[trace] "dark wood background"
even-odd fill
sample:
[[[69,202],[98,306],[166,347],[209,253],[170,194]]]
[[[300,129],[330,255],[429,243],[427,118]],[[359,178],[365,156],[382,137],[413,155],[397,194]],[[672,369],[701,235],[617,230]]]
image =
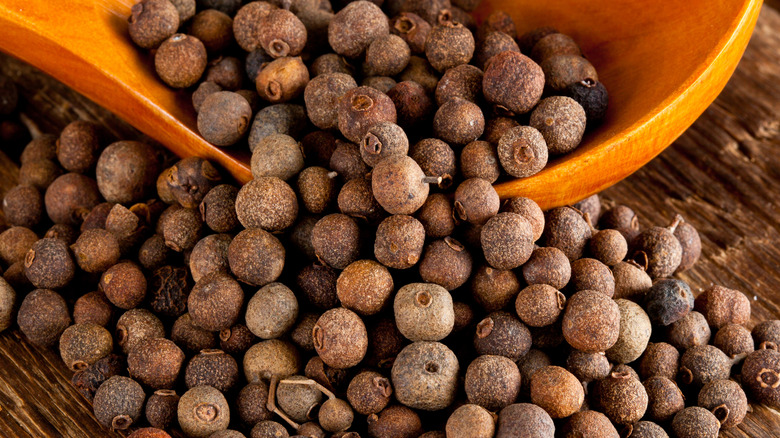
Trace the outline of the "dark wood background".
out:
[[[721,95],[697,122],[661,155],[630,177],[601,194],[606,202],[624,203],[637,210],[643,225],[667,224],[677,212],[696,226],[702,236],[703,256],[697,265],[682,277],[698,292],[715,283],[742,290],[753,300],[753,324],[759,320],[780,318],[780,15],[775,8],[780,7],[780,0],[768,0],[768,6],[764,6],[751,42],[735,74]],[[55,351],[38,349],[30,345],[16,329],[0,334],[0,437],[85,437],[118,436],[101,428],[92,416],[90,407],[69,384],[71,375]],[[109,113],[45,75],[14,59],[0,54],[0,72],[15,79],[25,101],[21,119],[33,132],[56,133],[69,122],[78,118],[97,121],[118,138],[140,138],[139,133]],[[745,422],[737,428],[721,433],[727,437],[767,437],[780,435],[780,416],[777,411],[754,404]],[[16,184],[17,164],[0,150],[0,195]]]

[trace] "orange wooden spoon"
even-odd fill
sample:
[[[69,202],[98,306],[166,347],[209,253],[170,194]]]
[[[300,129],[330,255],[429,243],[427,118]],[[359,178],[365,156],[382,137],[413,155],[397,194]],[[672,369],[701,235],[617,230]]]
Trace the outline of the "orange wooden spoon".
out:
[[[731,76],[750,38],[760,10],[761,0],[751,0],[663,2],[640,0],[620,0],[585,2],[574,0],[539,1],[533,0],[483,0],[476,16],[485,16],[492,9],[502,9],[513,15],[520,34],[537,26],[552,25],[574,38],[597,69],[610,94],[610,107],[604,124],[588,136],[577,150],[548,164],[544,170],[533,177],[500,183],[496,187],[501,197],[528,196],[545,208],[571,203],[602,190],[636,171],[674,141],[712,102]],[[149,56],[131,44],[127,32],[127,18],[134,0],[3,0],[0,4],[0,48],[40,68],[110,110],[181,156],[198,155],[218,162],[243,183],[251,178],[248,152],[213,147],[198,135],[189,95],[166,88],[155,75]]]

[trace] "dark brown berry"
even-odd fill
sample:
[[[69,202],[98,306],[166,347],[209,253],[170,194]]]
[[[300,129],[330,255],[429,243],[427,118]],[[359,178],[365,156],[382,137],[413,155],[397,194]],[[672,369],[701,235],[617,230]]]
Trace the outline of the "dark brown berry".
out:
[[[96,179],[101,195],[109,202],[128,204],[143,201],[152,191],[160,169],[156,151],[150,146],[144,143],[131,141],[121,141],[113,143],[104,149],[97,161],[96,174]]]
[[[395,106],[390,98],[384,93],[374,88],[361,86],[346,91],[338,100],[338,127],[341,133],[349,140],[354,143],[360,143],[370,127],[381,122],[390,122],[395,123],[397,118]]]
[[[653,285],[652,280],[645,270],[634,262],[630,261],[628,262],[620,262],[612,267],[612,271],[615,282],[615,289],[614,298],[624,298],[639,302],[643,302],[646,294]]]
[[[560,155],[572,151],[579,145],[585,130],[586,117],[583,109],[577,102],[570,98],[562,96],[554,96],[542,100],[531,113],[530,125],[538,130],[544,138],[550,155]]]
[[[494,56],[485,68],[483,82],[483,92],[487,101],[500,106],[516,114],[523,114],[530,111],[538,102],[544,89],[545,77],[541,67],[527,57],[517,52],[511,51],[505,51]]]
[[[598,380],[608,377],[612,367],[604,353],[585,353],[578,350],[572,350],[566,361],[566,369],[576,376],[581,382],[590,382],[594,380]]]
[[[640,232],[632,242],[633,255],[633,259],[642,265],[646,266],[646,271],[651,278],[659,278],[671,276],[675,271],[680,263],[682,255],[682,248],[678,240],[673,234],[677,220],[670,228],[658,227],[653,227]]]
[[[240,224],[236,215],[235,204],[238,190],[235,186],[228,184],[222,184],[211,189],[206,195],[199,206],[203,221],[212,231],[219,233],[226,233],[235,230]]]
[[[372,191],[371,180],[367,178],[353,178],[346,182],[338,193],[337,202],[339,209],[342,213],[358,219],[366,220],[370,222],[374,222],[384,216],[384,212],[374,197]]]
[[[233,18],[233,33],[236,40],[240,47],[246,51],[251,52],[261,47],[260,40],[260,26],[261,18],[269,14],[276,7],[272,4],[264,1],[257,1],[248,3],[241,7]]]
[[[315,126],[321,129],[334,129],[338,127],[338,103],[341,96],[349,90],[357,87],[355,80],[352,76],[343,73],[335,72],[320,74],[313,78],[306,86],[304,93],[304,97],[308,117]]]
[[[774,349],[765,348],[757,350],[746,357],[742,365],[741,376],[742,374],[742,383],[747,391],[753,398],[757,402],[765,404],[774,408],[780,407],[780,374],[780,352]]]
[[[584,290],[576,293],[569,298],[562,320],[562,332],[567,342],[575,348],[585,352],[597,352],[607,350],[617,342],[619,335],[620,313],[618,304],[607,296],[599,292]]]
[[[241,232],[235,236],[228,249],[228,259],[231,271],[239,281],[256,286],[261,286],[273,282],[280,276],[285,264],[285,248],[278,239],[268,232],[258,228],[251,228]]]
[[[711,335],[711,330],[704,316],[700,312],[692,311],[682,318],[668,327],[666,337],[667,341],[679,349],[684,350],[699,345],[705,345],[709,342]]]
[[[4,196],[2,202],[2,210],[7,224],[13,226],[21,226],[29,228],[33,228],[41,221],[44,211],[44,203],[42,194],[37,188],[29,185],[19,185],[7,191]]]
[[[455,398],[457,387],[459,366],[456,355],[448,348],[439,342],[419,341],[411,344],[403,349],[397,356],[392,368],[392,381],[395,395],[399,402],[411,408],[429,411],[444,409],[452,404]]]
[[[219,431],[227,429],[230,421],[230,409],[227,401],[221,392],[211,386],[197,386],[184,393],[179,400],[177,415],[179,425],[184,433],[189,436],[204,437]]]
[[[148,338],[161,338],[165,337],[165,329],[160,319],[146,309],[131,309],[123,314],[117,322],[116,329],[116,333],[117,343],[125,354],[129,353],[139,342]]]
[[[305,267],[297,274],[296,283],[299,289],[303,292],[303,296],[312,304],[316,307],[322,309],[329,309],[338,306],[338,300],[336,290],[336,286],[338,274],[335,270],[327,265],[317,262]]]
[[[228,91],[220,91],[210,94],[201,104],[197,119],[198,130],[205,140],[217,146],[229,146],[239,141],[244,135],[249,127],[252,115],[252,111],[247,100],[239,94]]]
[[[766,321],[763,321],[756,324],[751,333],[755,341],[755,345],[756,349],[761,349],[766,348],[778,350],[780,347],[780,320],[770,320]]]
[[[230,354],[237,355],[242,355],[255,343],[256,339],[255,335],[243,324],[237,324],[230,328],[220,331],[219,338],[219,344],[221,349]]]
[[[520,214],[505,212],[496,214],[485,223],[481,231],[481,245],[485,259],[493,268],[507,270],[519,267],[528,261],[531,256],[534,247],[532,229],[530,223]]]
[[[228,234],[213,234],[205,237],[198,242],[192,250],[189,257],[189,266],[193,280],[197,282],[206,275],[214,272],[229,273],[229,264],[227,254],[229,245],[232,239]]]
[[[601,411],[611,420],[615,423],[624,425],[633,424],[643,417],[648,405],[648,395],[642,383],[629,373],[613,371],[610,376],[596,382],[593,391],[593,399],[597,409]]]
[[[746,324],[750,319],[751,308],[750,301],[747,296],[738,290],[730,289],[718,285],[714,285],[700,294],[695,301],[694,308],[704,315],[710,325],[716,329],[728,324]]]
[[[647,417],[652,420],[662,423],[671,419],[676,413],[685,408],[685,398],[675,382],[664,376],[653,376],[643,382],[648,398]]]
[[[210,190],[220,182],[221,176],[215,167],[209,162],[201,158],[195,157],[189,157],[179,161],[171,167],[167,173],[167,177],[163,183],[167,188],[177,203],[186,208],[197,208]]]
[[[140,419],[145,399],[145,394],[140,384],[131,378],[120,376],[113,376],[104,382],[98,389],[93,400],[94,414],[99,423],[104,427],[116,430],[125,430]]]
[[[565,418],[579,411],[584,401],[584,395],[583,386],[575,376],[563,368],[556,366],[546,366],[533,373],[530,384],[531,398],[534,404],[542,408],[553,418]]]
[[[695,227],[688,222],[682,221],[674,231],[674,235],[680,243],[682,250],[682,255],[680,264],[675,272],[676,273],[687,271],[696,263],[701,253],[701,240],[698,232]]]
[[[85,369],[100,359],[110,354],[113,348],[113,341],[110,332],[100,325],[89,323],[78,324],[78,323],[67,328],[60,337],[59,342],[59,349],[61,357],[70,370],[76,371]]]
[[[373,371],[363,371],[355,376],[350,382],[346,394],[347,398],[355,411],[362,415],[367,415],[376,414],[386,407],[390,401],[393,390],[389,379],[377,372]]]
[[[248,425],[252,425],[262,421],[269,420],[273,414],[267,410],[268,392],[268,386],[263,382],[250,383],[240,391],[236,400],[237,413],[241,422]]]
[[[464,245],[449,236],[443,239],[434,241],[427,245],[419,266],[420,275],[424,281],[438,284],[449,290],[453,290],[463,285],[470,277],[473,263],[471,255]]]
[[[677,349],[668,343],[661,342],[659,343],[649,343],[643,355],[639,364],[639,373],[644,380],[653,376],[662,376],[672,380],[675,379],[679,366],[679,353]]]
[[[533,436],[541,438],[554,438],[555,426],[551,417],[543,408],[531,403],[516,403],[503,408],[499,413],[497,427],[496,438],[529,437]]]
[[[732,380],[717,380],[709,383],[704,386],[699,393],[698,398],[698,405],[711,411],[719,421],[722,428],[731,428],[741,424],[748,410],[748,404],[746,396],[740,385],[736,382]]]
[[[22,301],[17,316],[17,322],[21,331],[30,342],[38,346],[47,347],[54,345],[59,339],[64,330],[72,323],[65,300],[58,293],[44,289],[37,289],[28,294]]]
[[[426,40],[425,47],[425,53],[426,57],[432,66],[437,70],[441,72],[456,66],[469,63],[474,53],[475,47],[475,42],[471,31],[461,24],[453,21],[445,21],[432,27]]]
[[[82,233],[71,247],[76,262],[83,271],[91,273],[96,273],[105,271],[118,262],[121,255],[119,244],[113,233],[103,229],[96,228],[87,230]]]
[[[625,237],[619,231],[612,229],[605,229],[594,233],[588,244],[588,251],[592,257],[600,261],[608,266],[613,266],[625,259],[628,250],[628,246]]]
[[[178,11],[171,1],[163,0],[144,0],[132,6],[128,28],[129,34],[133,42],[137,45],[143,48],[150,49],[156,48],[165,40],[174,34],[180,25],[180,16]]]
[[[674,435],[680,438],[715,438],[719,435],[720,423],[716,416],[704,408],[698,407],[689,407],[679,412],[674,418],[671,424],[671,428]]]
[[[202,42],[209,53],[214,54],[220,53],[228,47],[233,39],[233,21],[231,17],[223,12],[215,9],[205,9],[195,15],[190,23],[190,34],[196,37]]]
[[[565,308],[566,298],[561,292],[546,284],[533,284],[519,291],[515,303],[515,311],[523,322],[532,327],[543,327],[548,326],[556,322]]]
[[[496,191],[488,181],[478,178],[464,180],[455,191],[454,211],[459,219],[478,225],[484,224],[489,219],[498,213],[500,206],[500,200]]]
[[[362,157],[366,164],[372,167],[385,157],[396,154],[404,155],[408,153],[409,149],[409,143],[406,134],[402,128],[394,123],[390,122],[382,122],[370,127],[360,143],[360,152]]]
[[[95,291],[83,295],[75,302],[73,310],[73,319],[75,324],[79,324],[92,323],[104,327],[108,325],[112,318],[113,314],[113,308],[111,304],[102,293]]]
[[[680,320],[692,310],[694,301],[692,293],[689,286],[684,282],[680,280],[670,279],[663,279],[655,283],[650,289],[645,296],[645,305],[652,322],[658,325],[667,326]]]
[[[68,173],[57,178],[47,187],[44,199],[47,213],[50,219],[55,223],[61,223],[73,226],[79,226],[90,210],[101,202],[101,197],[95,180],[87,176],[74,173]]]
[[[406,406],[398,405],[391,405],[376,414],[369,415],[367,419],[369,436],[373,438],[410,438],[419,437],[423,430],[420,417],[416,412]]]
[[[173,423],[176,418],[177,408],[180,397],[173,390],[161,389],[154,392],[147,400],[145,410],[145,416],[150,425],[157,428],[164,429],[168,429]]]
[[[90,366],[83,370],[75,372],[70,382],[78,392],[91,402],[94,398],[95,393],[103,382],[116,375],[123,373],[126,368],[126,363],[124,357],[113,354],[112,354],[100,359]]]
[[[431,30],[431,25],[418,15],[412,12],[401,12],[390,20],[390,31],[395,35],[399,35],[407,44],[412,54],[419,55],[424,53],[428,35]]]
[[[161,80],[172,88],[187,88],[197,83],[203,74],[207,64],[207,54],[206,49],[202,42],[196,37],[178,33],[163,41],[154,56],[155,69]]]
[[[377,5],[367,1],[350,2],[334,16],[328,27],[328,41],[335,52],[349,58],[355,58],[361,55],[373,40],[389,33],[389,25],[388,18]]]
[[[184,373],[184,380],[188,388],[204,385],[211,386],[224,393],[230,390],[237,382],[239,378],[239,369],[236,360],[231,356],[220,350],[203,350],[189,361]]]
[[[393,280],[388,270],[383,265],[371,260],[358,260],[347,266],[340,274],[336,285],[337,295],[343,306],[362,315],[371,315],[377,313],[383,309],[393,291]]]
[[[618,205],[605,211],[599,219],[599,227],[603,229],[615,229],[621,232],[629,243],[635,236],[639,234],[640,226],[638,219],[634,211],[630,208],[624,205]]]
[[[190,354],[196,353],[204,349],[208,349],[215,348],[217,344],[217,338],[214,332],[208,331],[194,324],[190,315],[187,312],[176,319],[171,329],[171,333],[170,338],[178,345]]]
[[[188,297],[187,309],[192,319],[193,323],[209,331],[219,331],[231,327],[239,318],[244,299],[244,295],[239,283],[226,273],[214,272],[203,277],[196,283]]]
[[[308,120],[303,106],[295,104],[277,104],[273,105],[269,105],[257,112],[247,140],[252,151],[257,143],[265,137],[274,134],[286,134],[298,139],[307,126]]]
[[[151,309],[158,314],[171,317],[178,317],[185,313],[186,309],[188,296],[192,285],[192,281],[189,276],[186,267],[178,267],[167,265],[154,270],[149,280],[149,291],[150,297],[149,301]]]
[[[495,146],[485,141],[473,141],[465,146],[461,151],[460,160],[461,171],[464,178],[481,178],[486,180],[491,183],[495,183],[501,173],[501,169],[497,152]]]
[[[724,379],[729,378],[732,363],[728,357],[722,351],[715,347],[710,345],[696,345],[687,349],[681,357],[680,364],[679,381],[684,385],[692,385],[695,387],[700,387],[715,380]]]
[[[356,313],[344,308],[336,308],[327,311],[320,317],[313,329],[314,346],[321,359],[328,365],[337,368],[347,368],[357,365],[365,356],[367,348],[367,333],[364,323]]]
[[[502,309],[515,299],[520,289],[520,283],[514,272],[510,270],[499,270],[483,265],[476,270],[471,278],[470,286],[473,298],[484,310],[490,312]]]
[[[606,115],[609,98],[609,94],[604,84],[590,78],[586,78],[582,80],[571,84],[567,87],[566,94],[580,104],[585,111],[588,125],[588,128],[595,126],[602,122]]]
[[[458,98],[453,98],[441,105],[434,115],[433,124],[433,128],[435,135],[445,141],[453,144],[464,145],[476,140],[481,137],[485,126],[484,116],[480,107],[476,104],[466,100]]]
[[[273,176],[265,176],[254,179],[242,187],[238,192],[235,205],[238,219],[245,228],[260,228],[267,231],[280,231],[292,226],[298,214],[298,206],[296,194],[290,186],[280,178]]]
[[[365,178],[370,170],[366,163],[362,158],[359,145],[353,143],[336,140],[336,147],[333,151],[329,161],[328,167],[339,175],[343,181],[348,181],[359,178]]]
[[[397,120],[398,125],[406,129],[410,129],[422,126],[430,122],[434,112],[434,104],[427,91],[422,85],[412,80],[403,80],[385,93],[391,98],[396,108]]]
[[[459,407],[450,415],[447,421],[445,429],[448,436],[467,436],[477,438],[493,438],[495,430],[495,422],[491,413],[481,406],[474,404],[467,404]]]
[[[358,225],[351,217],[341,214],[331,214],[319,220],[312,231],[311,241],[318,259],[331,267],[338,269],[343,269],[358,258],[360,249],[360,231]]]
[[[547,246],[556,247],[562,250],[571,261],[578,259],[582,256],[585,247],[592,232],[589,224],[583,217],[580,212],[570,207],[558,207],[547,212],[545,227],[543,238]]]
[[[144,300],[147,290],[147,282],[145,276],[139,267],[135,263],[128,261],[124,261],[113,266],[104,272],[100,280],[99,287],[109,301],[116,306],[123,309],[131,309],[136,307]]]
[[[136,343],[128,355],[128,370],[130,375],[142,383],[156,389],[165,389],[172,388],[178,378],[185,356],[181,349],[172,341],[164,338],[146,338]]]
[[[365,60],[363,66],[365,72],[370,75],[381,76],[394,76],[402,72],[406,67],[409,61],[411,54],[411,49],[405,40],[401,37],[394,34],[387,34],[379,36],[372,41],[366,49]]]

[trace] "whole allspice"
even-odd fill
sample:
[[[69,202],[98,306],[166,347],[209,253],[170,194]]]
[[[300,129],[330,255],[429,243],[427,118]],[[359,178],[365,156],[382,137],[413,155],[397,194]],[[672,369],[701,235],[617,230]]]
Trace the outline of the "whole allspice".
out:
[[[517,52],[511,51],[506,51],[493,56],[485,68],[483,80],[483,92],[487,101],[516,114],[525,114],[535,107],[541,97],[544,89],[545,76],[541,67],[528,57]]]
[[[113,233],[101,228],[88,229],[81,233],[76,241],[71,247],[75,261],[84,272],[96,273],[105,271],[115,264],[121,256],[119,244]]]
[[[547,247],[555,247],[563,251],[571,262],[581,258],[588,240],[591,236],[592,232],[590,225],[583,217],[579,211],[571,207],[558,207],[547,212],[544,233],[542,237]]]
[[[780,371],[780,352],[774,349],[764,348],[749,354],[745,359],[742,365],[742,383],[754,400],[777,409],[780,405]]]
[[[21,331],[30,342],[38,346],[47,347],[56,344],[64,330],[71,324],[71,320],[67,305],[64,299],[54,291],[43,289],[36,289],[23,298],[16,319]]]
[[[372,414],[367,417],[368,429],[369,436],[377,438],[412,438],[419,437],[423,430],[420,417],[414,410],[402,405],[390,405],[377,414]]]
[[[92,323],[85,323],[83,324],[75,324],[64,330],[59,340],[59,348],[61,357],[65,363],[71,370],[76,371],[84,369],[98,360],[110,354],[113,348],[113,340],[110,332],[103,327]]]
[[[702,292],[696,299],[694,305],[696,310],[704,315],[710,325],[715,328],[719,328],[727,324],[746,324],[750,319],[750,301],[742,292],[717,285],[715,285]]]
[[[24,271],[27,278],[36,288],[47,289],[56,289],[64,287],[70,283],[75,274],[75,264],[66,243],[59,239],[49,238],[44,238],[34,243],[26,254],[24,260]]]
[[[562,332],[567,342],[575,348],[585,352],[595,352],[604,351],[610,348],[617,342],[620,332],[620,308],[616,302],[600,292],[586,290],[575,293],[568,299],[562,322]]]
[[[495,431],[495,422],[491,413],[481,406],[474,404],[466,404],[457,408],[449,417],[446,424],[445,429],[446,434],[450,436],[467,436],[475,438],[493,438]]]
[[[497,270],[484,265],[475,270],[470,281],[470,287],[472,295],[477,304],[486,311],[490,312],[502,309],[510,303],[517,295],[520,289],[520,283],[516,274],[510,270]]]
[[[565,418],[579,411],[584,401],[584,393],[583,386],[575,376],[565,369],[557,366],[546,366],[533,373],[530,384],[530,392],[532,402],[543,409],[554,419]]]
[[[393,102],[385,93],[372,87],[360,86],[346,91],[338,100],[338,127],[340,131],[347,139],[356,144],[360,143],[370,127],[381,122],[397,122],[396,108]]]
[[[285,248],[278,239],[268,232],[259,228],[249,228],[238,233],[228,247],[228,260],[231,271],[239,281],[256,286],[261,286],[273,282],[281,275],[285,262]]]
[[[161,389],[154,392],[146,401],[145,414],[146,420],[154,427],[161,429],[168,429],[176,418],[177,414],[177,408],[180,397],[173,390]]]
[[[502,212],[487,220],[480,233],[480,240],[485,260],[494,268],[507,270],[516,268],[524,264],[531,256],[534,248],[533,233],[530,223],[522,216],[516,213]]]
[[[343,306],[356,312],[361,315],[369,315],[376,314],[384,308],[394,289],[392,276],[385,266],[372,260],[358,260],[347,266],[341,273],[337,281],[336,288],[337,295]]]
[[[154,56],[155,68],[160,79],[172,88],[187,88],[197,83],[205,70],[207,63],[207,55],[206,48],[200,40],[193,36],[179,33],[171,36],[161,44]]]
[[[374,245],[374,255],[377,261],[390,268],[397,269],[406,269],[416,265],[421,258],[424,246],[426,230],[421,222],[413,217],[406,215],[392,215],[383,220],[377,228]]]
[[[184,433],[193,437],[207,437],[216,432],[227,429],[230,421],[230,408],[223,394],[213,387],[207,386],[198,386],[189,390],[181,396],[178,406],[178,419],[179,425]]]
[[[454,197],[454,211],[458,218],[469,223],[477,225],[482,225],[498,213],[500,206],[500,199],[496,191],[489,182],[480,178],[472,178],[464,181],[457,187]]]
[[[569,283],[571,276],[571,264],[565,253],[561,250],[555,247],[540,247],[534,249],[530,257],[522,267],[522,273],[526,283],[530,285],[539,284],[546,284],[557,290],[563,289]]]
[[[244,295],[240,285],[232,276],[221,272],[213,272],[199,279],[190,292],[187,303],[187,308],[193,322],[197,325],[209,331],[218,331],[229,328],[238,320],[244,301]]]
[[[645,307],[652,322],[657,325],[668,326],[678,321],[687,315],[694,308],[694,298],[689,286],[684,281],[673,279],[663,279],[654,283],[645,296]]]
[[[648,396],[647,417],[652,420],[663,423],[671,419],[676,413],[685,408],[685,397],[675,382],[664,376],[657,375],[646,379],[643,383]]]
[[[527,327],[509,312],[499,311],[490,314],[477,324],[474,340],[474,346],[477,353],[483,355],[497,355],[504,356],[514,361],[518,360],[528,352],[531,346],[531,334]]]
[[[304,422],[312,418],[315,411],[316,407],[322,403],[324,397],[322,392],[312,385],[313,381],[304,376],[295,375],[284,379],[280,381],[276,389],[276,402],[280,409],[286,413],[293,421],[300,422]]]
[[[346,391],[346,396],[350,404],[356,412],[362,415],[367,415],[379,413],[390,402],[393,390],[390,380],[381,374],[375,371],[362,371],[351,380]]]
[[[483,112],[478,105],[472,102],[458,98],[453,98],[441,105],[435,113],[433,121],[433,129],[436,136],[441,139],[449,143],[457,145],[464,145],[476,140],[482,136],[485,124]]]
[[[364,357],[367,351],[368,341],[366,328],[363,322],[357,314],[345,308],[336,308],[327,311],[321,315],[314,327],[312,332],[315,350],[319,356],[326,364],[335,368],[347,368],[357,365]]]
[[[598,410],[602,411],[608,418],[617,424],[627,425],[635,423],[643,417],[648,405],[648,394],[641,382],[628,372],[613,371],[609,376],[603,379],[596,381],[593,390],[593,399]]]
[[[658,278],[671,276],[678,268],[682,258],[682,248],[679,241],[673,233],[681,219],[678,217],[669,228],[661,227],[652,227],[641,232],[632,240],[633,258],[641,264],[647,265],[647,273],[653,278]]]
[[[578,412],[571,416],[565,425],[562,436],[569,437],[573,437],[580,436],[584,437],[589,436],[609,438],[615,438],[620,436],[614,426],[610,421],[603,413],[593,410],[586,410]]]
[[[470,276],[473,263],[471,255],[463,244],[448,236],[443,239],[433,241],[427,245],[419,266],[419,272],[422,279],[427,282],[438,284],[448,290],[454,290],[466,283]]]
[[[530,118],[530,125],[538,130],[544,138],[550,155],[559,155],[567,153],[575,149],[580,143],[585,130],[586,122],[586,115],[581,105],[571,98],[563,96],[552,96],[542,100],[533,111]]]
[[[618,339],[612,347],[606,351],[607,357],[613,362],[626,364],[633,362],[641,356],[646,349],[648,343],[651,336],[652,330],[651,322],[648,316],[642,308],[634,302],[623,299],[615,300],[619,308],[620,314],[619,334]]]
[[[589,382],[607,377],[611,371],[612,366],[604,353],[585,353],[578,350],[572,350],[566,360],[566,369],[576,376],[581,382]]]
[[[459,365],[456,355],[446,346],[438,342],[422,341],[417,341],[405,347],[397,356],[392,367],[392,383],[397,400],[410,408],[431,411],[443,409],[451,405],[454,401],[457,391]]]
[[[336,269],[344,269],[359,257],[361,243],[360,238],[360,229],[356,221],[347,215],[335,213],[322,218],[315,224],[311,234],[311,243],[318,260]]]
[[[337,398],[330,398],[323,403],[319,409],[318,418],[319,423],[325,431],[332,432],[338,432],[346,430],[350,428],[354,419],[354,414],[350,404],[344,400]]]
[[[135,263],[128,261],[123,261],[111,267],[103,273],[100,279],[99,288],[105,295],[108,300],[117,307],[124,309],[131,309],[136,307],[143,301],[146,296],[147,290],[147,283],[145,275]]]
[[[566,298],[561,292],[546,284],[533,284],[521,290],[518,294],[515,301],[515,310],[520,319],[526,324],[532,327],[544,327],[549,326],[556,322],[561,314],[564,310],[566,303]]]
[[[169,203],[177,203],[186,208],[197,208],[203,200],[207,193],[220,182],[221,178],[218,170],[207,160],[197,157],[188,157],[181,160],[160,175],[163,181],[158,180],[158,195],[164,200],[161,188],[169,193],[172,199]]]
[[[446,337],[452,330],[454,323],[454,313],[452,297],[446,289],[436,284],[428,283],[411,283],[399,289],[395,296],[393,306],[396,323],[399,331],[408,339],[415,341],[438,341]]]
[[[678,379],[683,385],[692,385],[697,388],[715,380],[726,379],[729,377],[732,364],[731,360],[719,349],[710,345],[696,345],[687,349],[682,355],[680,361],[680,368]]]
[[[141,415],[145,399],[145,392],[139,383],[130,378],[122,376],[113,376],[104,382],[98,389],[93,400],[93,407],[95,416],[100,424],[107,428],[118,430],[125,430],[138,421]]]
[[[178,28],[180,23],[180,16],[175,6],[170,1],[162,0],[143,0],[132,7],[129,19],[128,31],[133,42],[140,47],[148,49],[156,48],[165,40],[174,34]]]
[[[496,438],[530,437],[532,436],[542,438],[554,438],[555,426],[551,417],[545,410],[535,404],[529,403],[516,403],[503,408],[498,414]]]
[[[262,176],[254,179],[245,185],[239,190],[235,203],[236,212],[239,222],[246,228],[260,228],[271,232],[284,230],[293,224],[298,214],[298,206],[297,197],[293,189],[283,180],[274,176]]]
[[[717,418],[709,411],[701,407],[688,407],[676,414],[671,424],[671,428],[674,435],[680,438],[715,438],[719,435],[720,424]]]
[[[175,384],[185,357],[183,352],[173,341],[163,338],[148,338],[137,342],[128,354],[128,370],[131,376],[144,384],[156,389],[169,389]]]
[[[519,178],[529,177],[541,171],[548,162],[548,147],[543,136],[535,127],[527,126],[517,126],[507,130],[499,139],[497,147],[497,154],[504,171],[510,175]]]
[[[276,338],[288,332],[293,325],[298,315],[299,305],[294,293],[288,287],[281,283],[271,283],[264,286],[253,295],[246,306],[246,327],[255,335],[262,339],[269,339]],[[243,299],[236,302],[243,303]],[[236,310],[240,311],[240,304]]]
[[[205,140],[217,146],[229,146],[239,141],[248,130],[252,115],[252,111],[246,99],[239,94],[227,91],[219,91],[209,95],[200,106],[197,118],[198,130]]]
[[[328,27],[328,41],[332,49],[339,54],[351,58],[355,58],[361,55],[368,47],[373,40],[389,33],[389,22],[387,17],[377,5],[363,0],[355,2],[351,2],[336,14]]]
[[[698,397],[698,405],[710,410],[720,422],[721,428],[731,428],[740,424],[745,417],[748,407],[748,402],[746,396],[739,383],[732,380],[715,380],[704,385],[700,391]]]
[[[157,153],[152,147],[144,143],[132,141],[120,141],[111,144],[105,148],[98,158],[95,172],[97,184],[101,194],[108,202],[127,203],[141,202],[151,192],[154,187],[156,179],[161,169]]]
[[[468,401],[491,411],[499,410],[515,402],[520,392],[521,382],[521,375],[517,366],[512,360],[504,356],[488,355],[482,355],[473,360],[468,366],[464,380],[464,386]]]
[[[19,185],[5,192],[2,202],[2,211],[8,224],[14,226],[21,226],[31,228],[35,227],[41,220],[44,212],[44,204],[42,194],[36,187],[29,185]]]
[[[441,183],[441,177],[432,177],[428,178],[418,164],[411,157],[399,154],[389,156],[379,161],[374,167],[371,180],[373,194],[379,204],[390,214],[412,214],[422,206],[428,197],[429,188],[428,183]]]

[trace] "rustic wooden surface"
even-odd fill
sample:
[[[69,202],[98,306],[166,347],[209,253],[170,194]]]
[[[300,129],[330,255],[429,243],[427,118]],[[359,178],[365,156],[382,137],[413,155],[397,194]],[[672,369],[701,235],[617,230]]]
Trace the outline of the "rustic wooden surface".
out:
[[[697,291],[716,283],[743,290],[753,300],[753,321],[780,317],[780,139],[780,14],[771,8],[764,7],[755,34],[740,66],[724,92],[699,120],[669,149],[631,177],[604,192],[604,199],[629,205],[635,209],[645,225],[667,223],[676,212],[681,214],[699,229],[703,243],[703,257],[691,271],[683,276]],[[16,329],[0,334],[0,437],[90,437],[119,436],[101,429],[91,414],[91,408],[69,385],[70,374],[54,351],[35,348],[26,342]],[[10,75],[16,80],[25,99],[22,119],[35,131],[56,132],[74,118],[96,120],[117,138],[137,138],[139,133],[82,97],[43,75],[8,57],[0,56],[0,74]],[[721,433],[726,437],[770,437],[780,435],[780,413],[763,406],[755,405],[745,422],[736,429]],[[0,153],[0,195],[14,184],[17,170],[5,154]]]

